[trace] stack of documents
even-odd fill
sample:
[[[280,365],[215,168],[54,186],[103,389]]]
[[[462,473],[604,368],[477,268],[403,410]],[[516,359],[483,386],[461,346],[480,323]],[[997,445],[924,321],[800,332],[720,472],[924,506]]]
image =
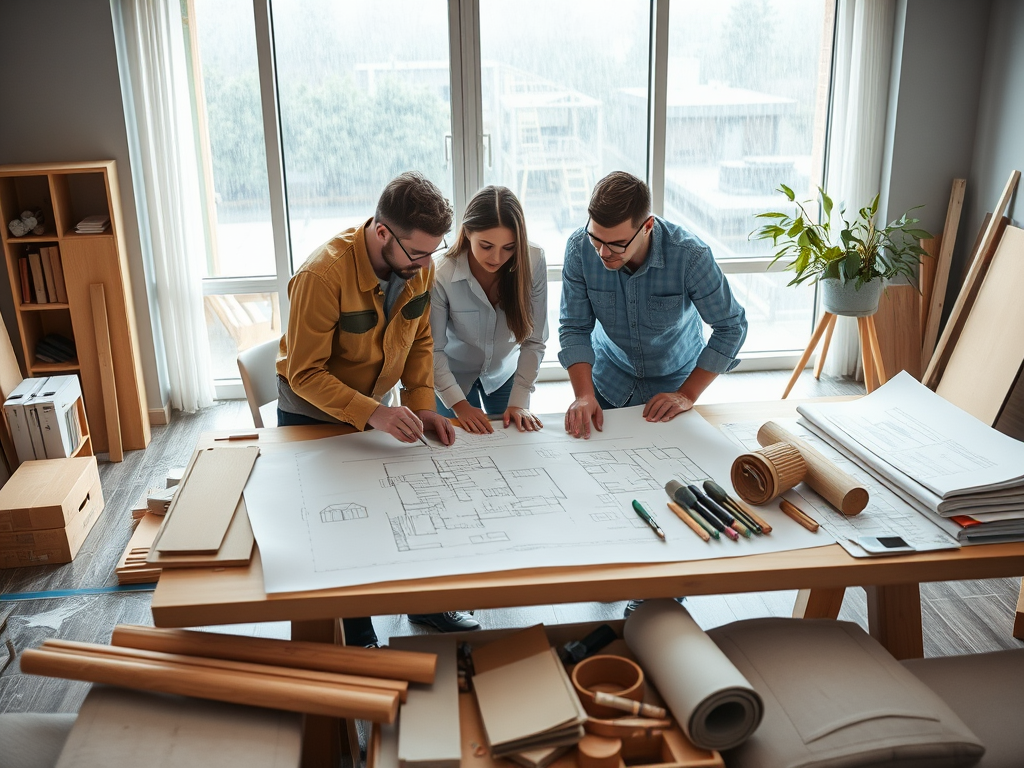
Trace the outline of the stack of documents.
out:
[[[857,401],[799,406],[798,410],[806,426],[876,477],[963,544],[1024,540],[1024,444],[999,432],[941,398],[904,371],[875,392]]]
[[[541,624],[475,649],[473,653],[473,684],[484,728],[494,757],[507,757],[519,761],[519,753],[573,744],[580,740],[587,716],[556,653],[549,643]]]
[[[76,226],[75,231],[80,234],[96,234],[104,232],[110,224],[109,216],[105,215],[92,215],[81,220]]]

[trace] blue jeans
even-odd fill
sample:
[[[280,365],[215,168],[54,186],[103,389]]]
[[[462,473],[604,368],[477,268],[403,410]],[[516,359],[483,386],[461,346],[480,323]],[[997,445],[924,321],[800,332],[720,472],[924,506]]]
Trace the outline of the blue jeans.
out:
[[[514,374],[507,381],[491,394],[485,392],[479,378],[474,382],[466,396],[467,402],[475,407],[482,408],[487,414],[498,416],[504,414],[508,405],[515,378]],[[435,396],[437,413],[448,418],[457,418],[456,414],[444,405],[440,398]]]

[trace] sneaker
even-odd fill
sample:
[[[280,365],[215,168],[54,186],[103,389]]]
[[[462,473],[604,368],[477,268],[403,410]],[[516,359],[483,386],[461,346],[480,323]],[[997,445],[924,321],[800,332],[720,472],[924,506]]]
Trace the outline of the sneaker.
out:
[[[409,614],[408,618],[411,623],[430,626],[442,632],[454,632],[478,630],[482,626],[468,612],[458,611],[427,614]]]
[[[631,600],[628,601],[623,613],[624,619],[628,619],[631,615],[644,601],[642,600]],[[678,597],[673,599],[678,603],[681,604],[685,601],[686,597]]]
[[[371,620],[369,617],[343,619],[346,646],[358,647],[378,648],[380,645]]]

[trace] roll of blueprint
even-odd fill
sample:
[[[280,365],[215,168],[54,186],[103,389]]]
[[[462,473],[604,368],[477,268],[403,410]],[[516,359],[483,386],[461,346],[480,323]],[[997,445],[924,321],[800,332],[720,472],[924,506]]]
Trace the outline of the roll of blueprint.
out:
[[[692,743],[703,749],[724,750],[738,746],[757,729],[763,714],[763,701],[747,680],[692,618],[684,608],[673,600],[646,600],[633,613],[624,626],[624,638],[645,672]]]

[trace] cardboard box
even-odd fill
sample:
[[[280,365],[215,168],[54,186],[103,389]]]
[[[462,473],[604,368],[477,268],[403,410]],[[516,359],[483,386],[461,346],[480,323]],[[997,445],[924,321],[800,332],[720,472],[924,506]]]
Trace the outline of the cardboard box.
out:
[[[71,562],[104,508],[104,502],[95,457],[70,458],[24,462],[0,491],[0,567],[19,567],[27,565]]]

